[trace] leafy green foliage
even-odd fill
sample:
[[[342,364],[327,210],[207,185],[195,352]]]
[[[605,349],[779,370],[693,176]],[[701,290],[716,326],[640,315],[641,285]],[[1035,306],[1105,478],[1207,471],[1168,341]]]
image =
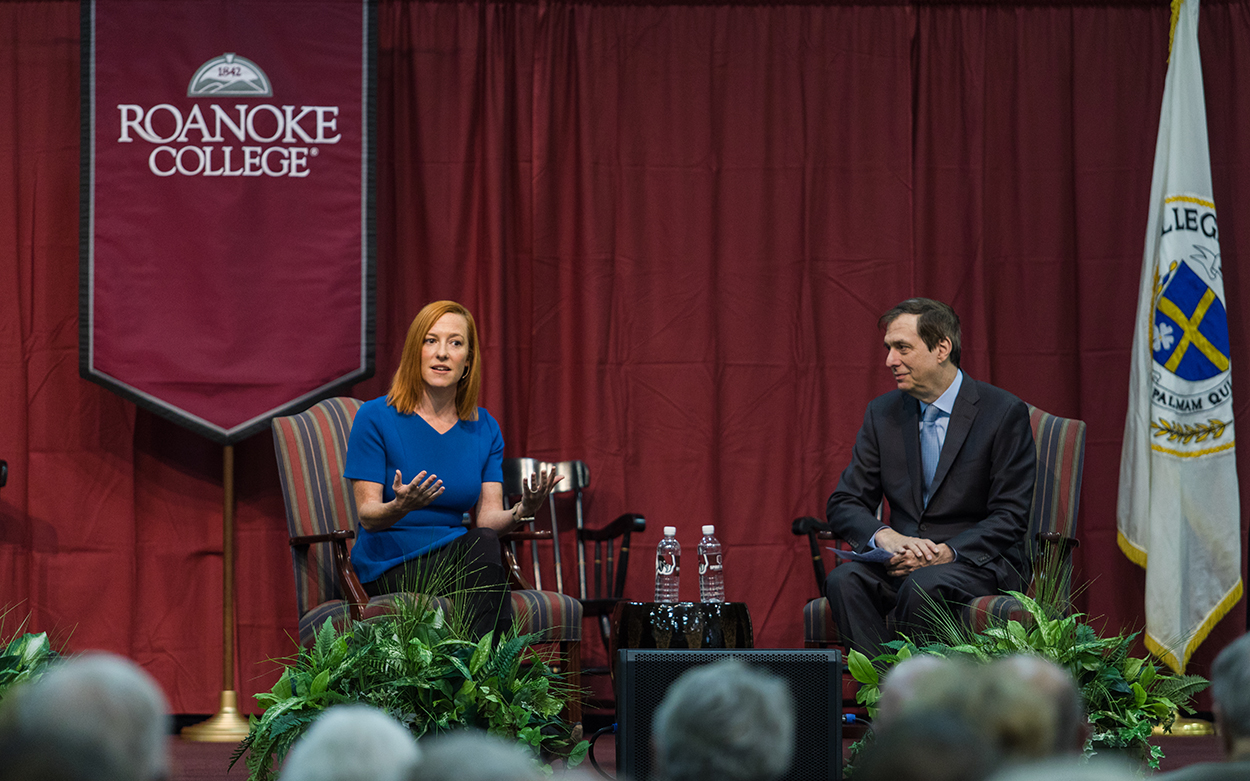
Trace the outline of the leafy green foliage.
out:
[[[406,725],[416,737],[471,726],[527,745],[543,757],[563,759],[570,766],[580,763],[589,745],[559,715],[573,690],[532,647],[538,636],[505,636],[496,647],[490,635],[476,642],[466,639],[462,621],[451,619],[433,602],[418,599],[398,602],[396,613],[368,620],[339,630],[328,619],[319,630],[312,648],[297,651],[270,692],[255,695],[265,713],[250,719],[250,732],[233,757],[231,766],[245,754],[250,781],[268,781],[277,777],[277,770],[293,745],[322,710],[338,703],[361,703],[378,707]]]
[[[1149,659],[1129,655],[1137,633],[1100,637],[1079,612],[1070,615],[1017,592],[1008,592],[1022,604],[1032,620],[1030,625],[1008,620],[975,633],[957,623],[948,611],[932,611],[936,639],[920,646],[908,639],[886,643],[889,651],[871,660],[853,649],[848,656],[848,668],[860,685],[856,700],[874,716],[880,695],[880,682],[887,670],[906,658],[919,653],[983,662],[1015,654],[1031,654],[1046,657],[1069,671],[1079,685],[1093,730],[1086,744],[1086,756],[1109,750],[1140,756],[1151,768],[1157,769],[1163,752],[1147,742],[1155,725],[1169,730],[1177,710],[1192,713],[1190,706],[1193,696],[1207,687],[1208,681],[1196,675],[1176,676]]]
[[[23,620],[18,626],[16,631],[4,645],[4,649],[0,656],[0,700],[2,700],[13,686],[35,680],[52,664],[60,658],[60,654],[52,647],[46,633],[21,633],[27,623]],[[9,634],[4,631],[4,620],[13,608],[9,608],[0,614],[0,639]]]

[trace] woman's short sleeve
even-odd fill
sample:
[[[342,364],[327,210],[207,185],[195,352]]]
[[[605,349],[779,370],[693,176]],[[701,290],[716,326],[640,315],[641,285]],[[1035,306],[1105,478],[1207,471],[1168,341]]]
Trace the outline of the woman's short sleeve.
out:
[[[385,486],[389,485],[386,474],[386,458],[383,438],[378,415],[379,410],[378,399],[362,405],[356,416],[350,433],[344,471],[344,478],[376,482]],[[385,407],[380,411],[385,412]]]
[[[502,465],[504,446],[504,441],[498,424],[494,419],[485,409],[479,408],[479,418],[485,423],[484,432],[487,445],[487,456],[484,460],[482,474],[482,483],[492,482],[503,483]]]

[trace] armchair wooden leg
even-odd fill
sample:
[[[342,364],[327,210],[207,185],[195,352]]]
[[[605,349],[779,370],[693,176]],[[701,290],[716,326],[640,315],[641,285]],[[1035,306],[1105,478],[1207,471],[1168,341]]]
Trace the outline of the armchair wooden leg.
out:
[[[571,689],[570,695],[565,708],[566,717],[570,724],[579,724],[582,719],[584,693],[581,689],[581,672],[580,641],[566,641],[561,644],[562,654],[565,660],[565,671],[566,679]]]

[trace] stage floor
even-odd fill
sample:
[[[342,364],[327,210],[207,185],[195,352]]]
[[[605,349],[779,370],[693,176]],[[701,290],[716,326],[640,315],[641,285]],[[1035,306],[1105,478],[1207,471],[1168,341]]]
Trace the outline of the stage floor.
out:
[[[247,771],[242,759],[231,771],[226,771],[235,748],[235,744],[210,743],[197,743],[185,741],[178,737],[171,737],[171,748],[174,766],[171,781],[246,781]],[[605,736],[597,740],[595,746],[595,756],[603,770],[610,775],[615,775],[615,742],[613,736]],[[585,772],[582,777],[598,778],[588,760],[581,765]]]
[[[246,768],[240,763],[227,774],[227,767],[234,748],[234,744],[190,743],[175,737],[170,739],[174,762],[174,771],[171,781],[240,781],[246,778]],[[1220,761],[1222,755],[1218,737],[1164,737],[1156,740],[1166,753],[1160,769],[1167,771],[1200,762]],[[610,775],[615,773],[615,742],[613,736],[604,736],[596,742],[595,755],[604,771]],[[587,761],[583,766],[587,777],[597,777]],[[843,747],[849,749],[849,740]]]

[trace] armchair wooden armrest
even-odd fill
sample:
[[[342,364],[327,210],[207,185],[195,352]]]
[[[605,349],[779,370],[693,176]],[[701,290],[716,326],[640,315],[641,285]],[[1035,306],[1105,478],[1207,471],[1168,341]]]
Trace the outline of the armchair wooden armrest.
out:
[[[1034,536],[1039,542],[1047,546],[1057,546],[1061,555],[1065,555],[1069,553],[1071,549],[1079,547],[1080,543],[1078,539],[1055,532],[1039,532]]]
[[[548,530],[515,530],[500,537],[501,541],[507,542],[515,540],[517,541],[548,540],[552,539],[552,532]]]
[[[303,547],[314,544],[328,543],[332,545],[334,566],[342,593],[346,595],[353,621],[363,620],[365,607],[369,601],[369,597],[363,588],[351,564],[346,542],[356,536],[354,530],[335,530],[327,533],[291,537],[288,544],[292,547]]]
[[[1071,551],[1080,545],[1078,539],[1056,532],[1038,532],[1033,536],[1037,543],[1033,556],[1033,573],[1031,587],[1032,595],[1045,605],[1057,605],[1065,615],[1071,611],[1070,597]]]
[[[804,516],[795,519],[792,523],[792,533],[797,536],[803,536],[815,532],[821,532],[828,533],[830,528],[828,524],[812,516]]]
[[[340,542],[345,545],[346,540],[354,539],[356,533],[351,530],[336,530],[326,533],[291,537],[289,541],[290,546],[297,547],[326,542]]]
[[[810,516],[806,516],[792,521],[792,533],[798,536],[806,535],[812,538],[828,541],[841,539],[834,534],[827,523]]]
[[[818,594],[823,594],[827,573],[819,541],[836,539],[832,533],[828,524],[812,516],[804,516],[796,519],[792,522],[792,533],[797,536],[807,536],[809,543],[809,548],[812,559],[813,569]]]
[[[612,585],[611,597],[599,609],[607,611],[623,596],[630,553],[630,541],[632,533],[645,531],[646,520],[643,515],[635,513],[624,513],[603,527],[596,529],[586,528],[580,529],[578,533],[581,540],[593,542],[597,563],[600,555],[600,543],[606,543],[606,578]],[[613,563],[612,542],[620,538],[619,558]],[[599,571],[596,565],[595,594],[599,593]],[[589,604],[593,600],[583,600],[584,604]]]
[[[553,536],[551,530],[515,530],[500,537],[502,548],[504,565],[509,569],[509,579],[510,587],[515,590],[534,590],[533,586],[523,574],[519,562],[514,554],[512,546],[506,543],[518,541],[551,540]]]
[[[618,517],[610,523],[601,528],[595,529],[586,528],[579,531],[582,538],[588,541],[605,541],[619,537],[629,533],[645,531],[646,520],[644,516],[636,513],[627,513]]]

